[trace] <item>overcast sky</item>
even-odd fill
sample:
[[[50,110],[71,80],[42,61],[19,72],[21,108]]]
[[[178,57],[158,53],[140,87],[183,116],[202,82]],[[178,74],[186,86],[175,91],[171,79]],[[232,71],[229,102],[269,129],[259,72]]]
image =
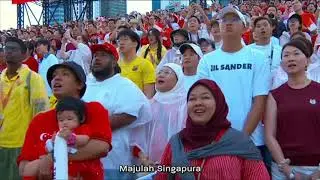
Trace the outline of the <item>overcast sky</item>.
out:
[[[11,0],[0,0],[0,30],[12,28],[16,28],[17,24],[17,6],[11,4]],[[151,0],[128,0],[127,3],[128,6],[127,9],[128,12],[137,11],[143,13],[148,12],[146,11],[151,11],[152,7],[152,3]],[[33,3],[28,3],[33,12],[38,19],[40,15],[42,8],[38,6]],[[29,15],[31,18],[31,22],[32,24],[36,24],[36,22],[30,12],[29,11]],[[26,12],[25,14],[25,25],[29,25],[29,21],[27,18]]]

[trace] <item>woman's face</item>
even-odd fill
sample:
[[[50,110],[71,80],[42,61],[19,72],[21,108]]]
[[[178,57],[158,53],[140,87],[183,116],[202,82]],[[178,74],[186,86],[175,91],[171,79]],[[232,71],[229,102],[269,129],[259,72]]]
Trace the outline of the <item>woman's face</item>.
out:
[[[148,37],[149,43],[152,44],[156,44],[157,43],[156,36],[151,34],[149,34]]]
[[[307,7],[307,11],[310,13],[315,13],[316,8],[315,8],[314,4],[309,4]]]
[[[211,34],[214,36],[219,36],[220,34],[220,29],[219,24],[216,24],[212,26],[211,29]]]
[[[79,43],[83,43],[83,41],[82,36],[77,36],[76,41]]]
[[[164,66],[162,69],[157,72],[156,81],[156,89],[160,92],[167,92],[174,88],[178,80],[176,75],[174,71],[171,68]]]
[[[285,72],[286,72],[289,74],[291,74],[304,73],[307,67],[310,62],[310,59],[306,57],[302,51],[295,47],[291,46],[287,46],[283,51],[281,65]]]
[[[209,90],[208,88],[202,85],[198,85],[192,89],[189,96],[187,105],[188,113],[194,124],[201,125],[205,125],[210,121],[214,114],[216,109],[216,103],[215,99],[213,95]]]

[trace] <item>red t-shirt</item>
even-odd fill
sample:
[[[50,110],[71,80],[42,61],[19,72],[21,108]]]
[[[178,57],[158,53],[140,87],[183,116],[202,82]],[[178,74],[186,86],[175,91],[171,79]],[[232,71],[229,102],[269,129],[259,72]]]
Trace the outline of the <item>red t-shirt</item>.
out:
[[[5,63],[4,64],[0,64],[0,73],[7,67]]]
[[[25,64],[33,71],[38,73],[39,64],[36,59],[30,56],[27,60],[22,63]]]
[[[26,135],[25,141],[20,154],[17,160],[18,165],[22,161],[32,161],[37,159],[41,156],[46,154],[46,153],[40,145],[42,146],[42,137],[49,134],[59,131],[55,109],[41,113],[34,117],[28,128]],[[91,130],[90,135],[91,133],[90,139],[95,139],[107,142],[111,146],[111,129],[109,121],[108,111],[99,103],[95,102],[86,103],[86,119],[85,123]],[[83,179],[103,179],[103,169],[99,158],[95,159],[83,161],[69,161],[69,163],[78,163],[82,165],[87,165],[81,168],[87,168],[94,171],[87,172],[82,175]]]
[[[171,40],[170,36],[172,31],[174,31],[170,28],[165,28],[164,30],[163,28],[162,36],[166,38],[166,40],[163,39],[163,44],[167,49],[171,48]]]

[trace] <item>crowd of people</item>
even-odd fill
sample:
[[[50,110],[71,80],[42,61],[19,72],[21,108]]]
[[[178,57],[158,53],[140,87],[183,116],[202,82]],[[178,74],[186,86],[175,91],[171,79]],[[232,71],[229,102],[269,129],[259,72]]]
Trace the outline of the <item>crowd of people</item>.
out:
[[[173,179],[234,180],[238,179],[255,180],[269,180],[302,179],[315,180],[320,178],[320,146],[318,139],[320,135],[320,27],[320,0],[286,0],[282,1],[246,1],[238,5],[233,4],[223,7],[216,3],[207,8],[192,4],[179,12],[155,11],[144,14],[134,12],[128,15],[115,18],[100,17],[93,21],[75,21],[49,26],[33,25],[24,29],[12,29],[0,32],[0,179],[25,180],[52,179],[54,172],[53,150],[55,138],[59,136],[66,140],[68,147],[68,163],[69,179]],[[186,172],[178,171],[183,167],[196,167]]]

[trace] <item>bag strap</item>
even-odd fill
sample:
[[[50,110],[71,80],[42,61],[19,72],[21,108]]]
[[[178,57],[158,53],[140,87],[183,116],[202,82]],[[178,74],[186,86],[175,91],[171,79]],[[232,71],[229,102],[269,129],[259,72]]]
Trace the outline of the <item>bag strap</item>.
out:
[[[32,71],[30,70],[26,79],[26,81],[28,92],[28,98],[30,105],[31,103],[31,79]]]

